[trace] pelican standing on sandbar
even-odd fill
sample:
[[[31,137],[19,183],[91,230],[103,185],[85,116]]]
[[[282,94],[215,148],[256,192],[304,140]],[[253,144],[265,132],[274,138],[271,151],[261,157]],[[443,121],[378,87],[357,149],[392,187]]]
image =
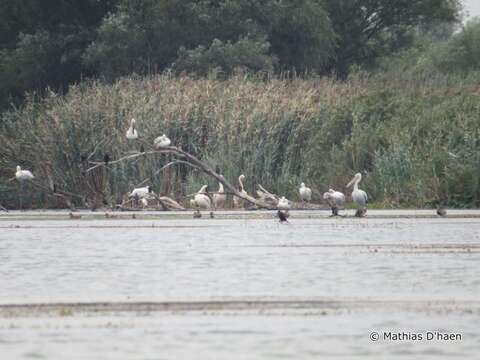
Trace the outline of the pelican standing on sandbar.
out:
[[[334,189],[329,189],[328,191],[323,194],[323,198],[327,201],[330,206],[332,211],[332,215],[330,216],[339,216],[338,211],[340,206],[341,208],[345,202],[345,195],[342,193],[338,191],[332,190]]]
[[[238,179],[239,187],[239,192],[243,195],[248,195],[246,191],[244,190],[244,186],[243,182],[245,179],[245,175],[243,174],[241,174]],[[239,208],[244,207],[244,201],[243,199],[236,196],[234,196],[233,200],[235,209],[236,208]]]
[[[135,127],[136,123],[135,119],[133,118],[132,118],[130,123],[130,127],[128,129],[126,133],[126,138],[129,140],[134,140],[138,138],[138,133]]]
[[[355,216],[358,217],[362,217],[366,214],[367,210],[366,205],[368,201],[368,197],[365,191],[359,189],[358,186],[362,178],[361,173],[356,173],[353,179],[347,184],[347,188],[353,186],[354,189],[352,193],[352,200],[356,203],[357,209]]]
[[[217,192],[213,196],[213,200],[215,209],[222,208],[224,207],[226,200],[227,196],[226,196],[224,188],[222,183],[219,183],[219,188]]]
[[[279,218],[280,222],[280,223],[287,222],[288,224],[288,217],[290,216],[289,212],[290,206],[291,208],[289,200],[283,196],[278,200],[277,207],[277,217]]]
[[[130,194],[128,196],[132,198],[142,199],[143,198],[150,197],[151,192],[152,194],[152,190],[151,186],[145,186],[147,187],[134,188]]]
[[[194,198],[190,200],[190,202],[191,206],[197,209],[202,209],[207,210],[211,209],[211,202],[210,198],[207,194],[208,185],[203,185],[199,191],[194,195]]]
[[[302,182],[299,189],[300,198],[302,202],[310,202],[311,200],[312,190],[304,185],[306,184]]]

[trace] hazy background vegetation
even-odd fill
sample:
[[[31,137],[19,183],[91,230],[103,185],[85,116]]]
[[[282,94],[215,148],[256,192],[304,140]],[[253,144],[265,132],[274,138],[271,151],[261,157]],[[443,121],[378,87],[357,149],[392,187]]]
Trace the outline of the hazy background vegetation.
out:
[[[294,200],[299,182],[304,181],[320,192],[334,186],[341,190],[355,171],[365,173],[363,186],[377,204],[385,206],[432,206],[442,202],[454,206],[479,206],[480,198],[480,22],[475,19],[463,25],[461,2],[454,0],[336,0],[192,1],[160,0],[64,1],[3,0],[0,5],[0,203],[15,204],[16,183],[10,181],[17,163],[31,169],[40,179],[53,179],[63,189],[81,193],[80,157],[95,151],[94,160],[100,160],[106,151],[115,158],[139,149],[140,143],[127,143],[124,136],[130,117],[136,117],[142,141],[148,144],[163,131],[178,145],[218,167],[232,183],[240,173],[246,173],[249,192],[257,182]],[[209,180],[182,167],[161,176],[153,172],[168,159],[149,158],[109,168],[107,194],[113,203],[129,186],[154,174],[154,189],[179,198]],[[36,206],[53,206],[42,194],[35,193]]]

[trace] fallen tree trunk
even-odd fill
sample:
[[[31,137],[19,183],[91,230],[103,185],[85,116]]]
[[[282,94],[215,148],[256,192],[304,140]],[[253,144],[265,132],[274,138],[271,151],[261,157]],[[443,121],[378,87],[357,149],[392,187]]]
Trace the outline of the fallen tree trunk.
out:
[[[110,161],[108,165],[113,165],[123,161],[130,160],[143,156],[159,154],[171,154],[184,159],[181,163],[189,165],[202,171],[206,174],[212,177],[220,183],[222,183],[226,190],[230,193],[244,200],[261,208],[270,209],[274,209],[277,207],[257,199],[247,194],[247,195],[241,193],[225,179],[222,175],[218,174],[207,164],[190,154],[177,147],[171,146],[163,147],[158,150],[153,150],[130,155],[124,157],[114,161]],[[105,166],[105,162],[90,162],[94,165],[87,170],[88,173],[99,167]],[[172,162],[161,169],[163,169],[168,166],[176,164],[176,162]]]

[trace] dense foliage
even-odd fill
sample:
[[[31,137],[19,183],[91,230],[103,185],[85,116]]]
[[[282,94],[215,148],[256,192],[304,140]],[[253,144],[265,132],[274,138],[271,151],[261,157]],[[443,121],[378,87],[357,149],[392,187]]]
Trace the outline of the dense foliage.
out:
[[[0,107],[4,107],[0,120],[0,204],[16,206],[16,183],[10,181],[17,163],[31,169],[47,187],[53,181],[62,190],[85,193],[79,162],[87,156],[100,161],[107,152],[113,159],[139,150],[139,142],[126,142],[125,133],[130,117],[136,117],[144,146],[149,149],[153,139],[165,131],[177,145],[217,166],[232,183],[241,172],[247,174],[247,189],[251,192],[257,182],[294,200],[301,180],[315,188],[315,198],[329,187],[342,189],[354,172],[361,171],[365,174],[363,185],[375,203],[385,206],[431,206],[441,203],[462,206],[480,206],[480,20],[474,20],[459,27],[460,6],[457,0],[122,0],[101,1],[45,0],[7,0],[0,2]],[[169,159],[149,157],[109,168],[106,194],[113,203],[133,184],[152,176],[154,189],[181,199],[207,182],[217,187],[199,173],[181,166],[167,173],[155,173]],[[60,206],[36,190],[35,206]]]
[[[371,65],[378,57],[387,55],[411,44],[413,33],[427,30],[441,23],[453,23],[459,19],[459,0],[128,0],[44,0],[3,0],[0,4],[0,107],[22,98],[25,91],[44,91],[47,86],[57,90],[65,90],[68,84],[93,76],[111,80],[133,73],[150,74],[172,68],[179,73],[185,71],[201,75],[212,69],[228,75],[238,66],[254,71],[335,74],[345,77],[352,65]]]
[[[142,142],[148,150],[158,134],[167,133],[176,145],[200,157],[218,168],[233,184],[242,172],[247,176],[246,188],[251,193],[255,183],[260,183],[275,192],[296,200],[298,186],[303,180],[315,190],[314,197],[319,201],[319,193],[333,187],[341,190],[356,171],[365,173],[362,185],[373,201],[384,206],[432,206],[439,203],[446,203],[452,206],[480,206],[479,146],[480,142],[480,107],[478,88],[464,84],[453,89],[445,83],[449,81],[405,83],[401,81],[369,78],[358,72],[344,83],[328,79],[260,79],[238,74],[227,80],[178,78],[166,75],[142,79],[126,78],[109,85],[98,82],[72,87],[65,97],[51,93],[43,100],[29,99],[21,109],[4,113],[0,130],[1,153],[0,164],[4,181],[11,177],[17,164],[30,168],[47,187],[50,178],[63,190],[84,193],[80,164],[82,157],[93,153],[92,161],[102,161],[104,152],[116,159],[131,152],[137,152]],[[218,186],[197,172],[180,166],[172,173],[156,173],[169,158],[148,156],[140,159],[110,166],[107,191],[110,201],[118,201],[127,191],[130,183],[136,184],[150,176],[155,190],[182,200],[184,195],[194,192],[204,183],[209,183],[214,190]],[[4,204],[16,205],[17,183],[4,182],[5,190],[0,200]],[[131,117],[136,118],[141,141],[126,141],[125,134]],[[52,205],[50,199],[38,197],[35,202],[37,206]]]

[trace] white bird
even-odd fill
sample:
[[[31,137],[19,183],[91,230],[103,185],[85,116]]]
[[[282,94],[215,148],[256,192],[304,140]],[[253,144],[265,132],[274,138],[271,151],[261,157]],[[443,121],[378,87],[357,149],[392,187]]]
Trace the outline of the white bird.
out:
[[[138,133],[135,127],[136,122],[134,118],[132,118],[131,121],[130,126],[127,131],[126,134],[126,138],[129,140],[134,140],[138,138]]]
[[[300,199],[304,202],[310,202],[311,200],[312,190],[304,185],[306,184],[302,182],[299,189]]]
[[[238,179],[239,185],[239,192],[243,195],[248,195],[246,191],[245,192],[243,182],[245,179],[245,175],[243,174],[241,174]],[[236,208],[239,208],[244,207],[244,201],[243,199],[236,196],[234,196],[233,200],[235,209]]]
[[[226,196],[224,188],[222,183],[219,183],[219,188],[216,194],[213,195],[213,200],[215,208],[215,209],[219,208],[223,208],[225,204],[227,196]]]
[[[148,201],[144,196],[142,199],[141,197],[141,201],[143,209],[147,208],[148,206]]]
[[[211,209],[211,201],[208,195],[207,194],[207,190],[208,186],[207,185],[203,185],[201,189],[195,194],[194,198],[190,200],[190,202],[191,206],[197,209],[204,209],[206,210]]]
[[[154,147],[157,149],[170,146],[171,142],[171,140],[164,134],[161,136],[157,137],[154,141]]]
[[[352,197],[357,207],[357,211],[355,215],[355,216],[360,217],[364,216],[365,215],[367,210],[366,205],[368,201],[368,197],[365,191],[358,189],[358,185],[361,181],[362,177],[361,173],[356,173],[354,177],[347,185],[347,187],[351,187],[353,185],[354,189],[352,193]]]
[[[289,210],[291,206],[290,205],[290,201],[283,196],[279,199],[277,206],[277,209],[280,210]]]
[[[145,186],[147,187],[134,188],[130,194],[129,193],[129,197],[132,197],[140,199],[144,198],[148,198],[152,192],[152,190],[150,186]]]
[[[328,191],[323,194],[323,198],[328,202],[332,210],[332,216],[338,216],[338,208],[342,206],[345,202],[345,195],[342,193],[338,191],[332,190],[334,189],[329,189]]]
[[[28,170],[22,170],[20,166],[17,166],[16,168],[16,172],[15,176],[18,181],[26,181],[34,179],[34,177],[32,173]]]

